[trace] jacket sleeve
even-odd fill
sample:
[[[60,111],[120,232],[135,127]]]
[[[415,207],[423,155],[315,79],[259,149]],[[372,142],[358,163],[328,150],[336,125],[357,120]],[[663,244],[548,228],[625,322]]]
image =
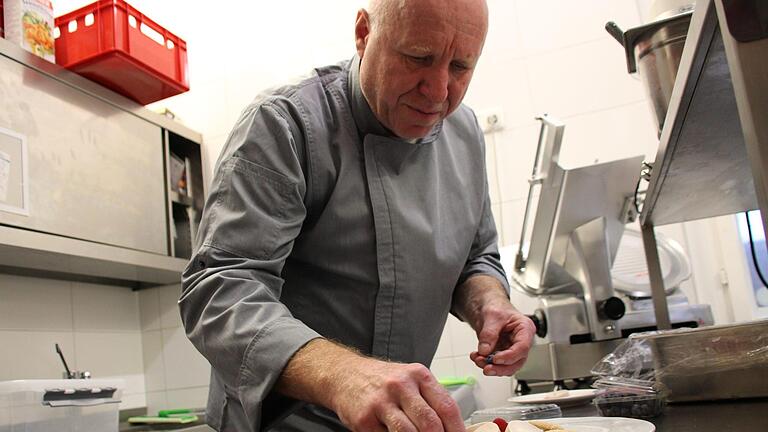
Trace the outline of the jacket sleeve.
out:
[[[482,218],[471,247],[470,254],[461,274],[458,284],[459,286],[470,277],[474,275],[481,274],[495,277],[501,282],[508,295],[510,290],[506,274],[501,264],[500,255],[498,249],[498,239],[489,198],[486,193],[484,201]]]
[[[477,141],[482,148],[483,162],[482,167],[483,183],[483,204],[482,213],[470,251],[469,255],[458,282],[457,287],[473,275],[480,274],[488,275],[496,278],[500,281],[509,295],[510,289],[506,274],[502,266],[498,249],[498,237],[490,202],[487,174],[485,167],[485,143],[483,134],[475,116],[473,114],[472,119]]]
[[[270,391],[292,355],[305,344],[320,335],[295,318],[280,300],[282,284],[281,272],[306,215],[304,200],[306,186],[300,154],[303,145],[296,124],[284,109],[267,101],[250,107],[241,116],[230,135],[217,164],[209,195],[202,216],[196,249],[182,276],[182,293],[179,303],[182,319],[187,335],[196,348],[205,356],[230,392],[235,392],[248,416],[258,416],[260,404]]]

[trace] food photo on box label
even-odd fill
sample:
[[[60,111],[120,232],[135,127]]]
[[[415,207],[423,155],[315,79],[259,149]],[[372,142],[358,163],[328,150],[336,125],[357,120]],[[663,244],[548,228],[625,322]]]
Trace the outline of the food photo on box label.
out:
[[[5,38],[16,43],[24,49],[35,55],[45,59],[51,62],[55,62],[54,32],[54,16],[52,3],[47,0],[4,0],[2,9],[4,24],[3,29]]]

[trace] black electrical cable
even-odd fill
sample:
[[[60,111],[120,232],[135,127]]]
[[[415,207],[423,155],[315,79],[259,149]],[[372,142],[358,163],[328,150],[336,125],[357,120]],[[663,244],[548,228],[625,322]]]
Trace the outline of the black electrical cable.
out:
[[[749,213],[745,211],[746,222],[749,238],[751,254],[756,272],[764,287],[768,290],[768,283],[762,272],[758,263],[751,226],[749,218]]]
[[[641,172],[638,178],[635,189],[633,201],[634,206],[637,213],[640,214],[641,210],[639,205],[640,195],[646,193],[647,191],[640,191],[641,180],[649,181],[650,177],[650,172],[652,165],[646,162],[643,162]]]
[[[633,201],[634,206],[635,210],[639,215],[641,212],[638,201],[640,192],[639,192],[641,180],[642,180],[642,176],[640,176],[637,181],[634,194]]]

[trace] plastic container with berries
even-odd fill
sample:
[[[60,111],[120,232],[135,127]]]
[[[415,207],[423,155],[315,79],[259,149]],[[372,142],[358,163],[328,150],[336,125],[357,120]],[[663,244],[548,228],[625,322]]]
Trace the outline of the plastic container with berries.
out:
[[[655,417],[663,413],[666,404],[664,393],[655,382],[645,380],[611,377],[605,377],[596,381],[593,386],[603,391],[592,400],[601,416],[612,417],[650,418]]]

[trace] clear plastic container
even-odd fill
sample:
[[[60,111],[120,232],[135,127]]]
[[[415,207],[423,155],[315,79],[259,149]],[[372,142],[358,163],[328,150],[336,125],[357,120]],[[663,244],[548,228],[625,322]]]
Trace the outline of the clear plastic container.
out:
[[[665,395],[654,381],[614,377],[604,377],[594,382],[593,387],[598,388],[602,391],[593,401],[601,416],[612,417],[651,418],[662,414],[665,406]]]
[[[118,431],[118,409],[124,381],[119,379],[61,379],[59,380],[23,380],[0,382],[0,432],[51,432],[70,431],[87,432]]]
[[[597,396],[593,402],[597,408],[601,416],[610,417],[652,418],[662,414],[665,404],[663,399],[657,395],[648,394],[643,395],[628,393],[616,393],[610,392]]]
[[[471,415],[469,424],[473,424],[492,421],[497,418],[501,418],[506,421],[517,420],[522,420],[545,419],[561,417],[562,415],[561,409],[556,404],[545,404],[529,405],[514,405],[491,408],[476,411]]]

